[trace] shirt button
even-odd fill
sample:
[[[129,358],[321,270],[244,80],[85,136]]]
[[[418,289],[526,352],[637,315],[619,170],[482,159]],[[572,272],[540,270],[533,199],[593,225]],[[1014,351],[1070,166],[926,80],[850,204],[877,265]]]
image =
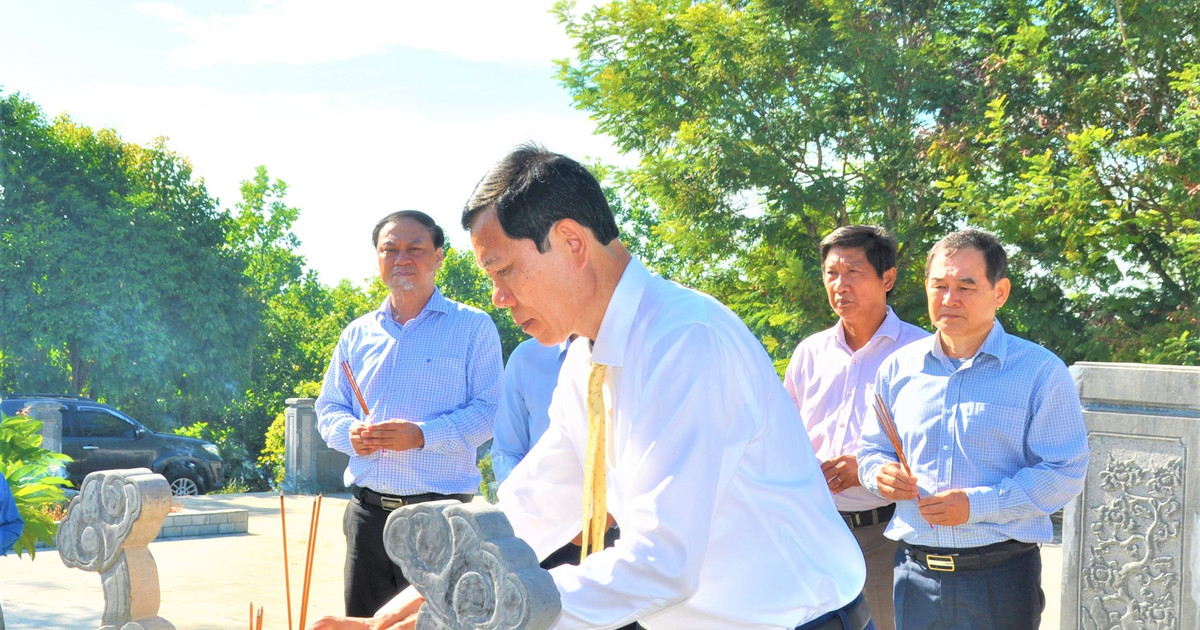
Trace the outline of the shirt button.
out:
[[[949,450],[949,446],[947,445],[943,445],[942,450],[945,451]]]

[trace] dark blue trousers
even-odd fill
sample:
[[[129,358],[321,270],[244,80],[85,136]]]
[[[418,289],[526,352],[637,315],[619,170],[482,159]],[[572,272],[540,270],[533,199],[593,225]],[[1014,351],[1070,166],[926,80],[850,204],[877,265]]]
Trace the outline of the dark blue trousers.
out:
[[[930,570],[911,558],[902,544],[895,558],[894,581],[894,600],[897,630],[1037,630],[1046,601],[1040,585],[1041,569],[1040,549],[1035,547],[998,564],[986,567],[945,572]]]

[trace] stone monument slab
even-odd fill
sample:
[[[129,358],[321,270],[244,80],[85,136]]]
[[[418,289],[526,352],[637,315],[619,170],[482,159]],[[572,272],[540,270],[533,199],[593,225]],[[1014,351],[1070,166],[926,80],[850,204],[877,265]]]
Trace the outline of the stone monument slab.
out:
[[[1177,630],[1200,627],[1200,482],[1187,483],[1200,477],[1200,368],[1133,364],[1079,363],[1071,367],[1081,397],[1091,453],[1085,489],[1064,511],[1063,532],[1064,567],[1060,625],[1063,630],[1141,628],[1147,630]]]
[[[308,494],[346,492],[343,476],[350,456],[328,447],[317,430],[317,417],[314,406],[315,398],[292,398],[286,400],[285,423],[285,471],[284,488],[289,492]]]

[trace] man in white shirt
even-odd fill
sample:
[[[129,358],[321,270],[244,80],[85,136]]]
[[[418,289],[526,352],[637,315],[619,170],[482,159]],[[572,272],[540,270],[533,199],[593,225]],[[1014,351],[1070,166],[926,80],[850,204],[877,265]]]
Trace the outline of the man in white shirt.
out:
[[[588,386],[593,363],[607,366],[604,381],[606,505],[622,529],[615,546],[588,555],[578,566],[560,566],[550,571],[561,597],[561,611],[552,629],[614,628],[635,620],[649,630],[761,629],[874,630],[861,592],[866,570],[854,538],[839,518],[804,429],[763,347],[736,315],[711,298],[650,274],[618,241],[615,221],[597,181],[578,162],[535,146],[521,146],[504,158],[481,180],[463,212],[463,226],[470,230],[477,260],[494,282],[493,303],[510,309],[515,322],[545,345],[559,343],[573,333],[583,337],[571,343],[551,408],[551,426],[499,489],[500,504],[516,532],[542,558],[580,532],[589,433]],[[394,620],[415,614],[419,599],[395,608]]]
[[[879,630],[891,630],[895,627],[892,596],[892,567],[898,544],[883,535],[895,505],[868,491],[859,483],[857,457],[866,410],[874,404],[874,383],[877,369],[884,359],[899,348],[930,333],[900,320],[886,301],[896,282],[897,242],[883,229],[875,226],[855,225],[838,228],[820,242],[823,279],[831,308],[840,318],[834,326],[804,339],[796,348],[784,377],[785,388],[798,408],[838,510],[858,542],[867,564],[866,597]]]

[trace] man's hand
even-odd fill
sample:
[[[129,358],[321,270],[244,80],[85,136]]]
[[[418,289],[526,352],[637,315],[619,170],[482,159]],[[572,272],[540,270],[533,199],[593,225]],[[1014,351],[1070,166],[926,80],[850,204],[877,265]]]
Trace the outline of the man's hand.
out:
[[[368,425],[359,422],[352,425],[350,429],[350,438],[352,447],[357,455],[363,456],[370,455],[377,451],[377,448],[368,447],[364,442],[363,437],[363,433]]]
[[[880,468],[876,478],[879,493],[883,498],[893,501],[918,499],[918,493],[917,478],[907,474],[899,463],[889,462]]]
[[[844,454],[825,461],[821,466],[829,490],[835,494],[856,486],[861,485],[858,475],[858,465],[856,455]]]
[[[932,525],[947,526],[953,526],[963,524],[968,520],[970,512],[969,498],[966,492],[960,489],[953,489],[924,498],[918,500],[919,511],[922,517]]]
[[[410,587],[401,592],[386,604],[372,618],[359,618],[330,616],[322,618],[309,627],[309,630],[414,630],[418,613],[425,600],[415,589]]]
[[[374,450],[387,449],[385,450],[403,451],[423,447],[425,443],[423,433],[417,424],[401,419],[393,419],[368,426],[362,431],[362,439],[365,446]]]

